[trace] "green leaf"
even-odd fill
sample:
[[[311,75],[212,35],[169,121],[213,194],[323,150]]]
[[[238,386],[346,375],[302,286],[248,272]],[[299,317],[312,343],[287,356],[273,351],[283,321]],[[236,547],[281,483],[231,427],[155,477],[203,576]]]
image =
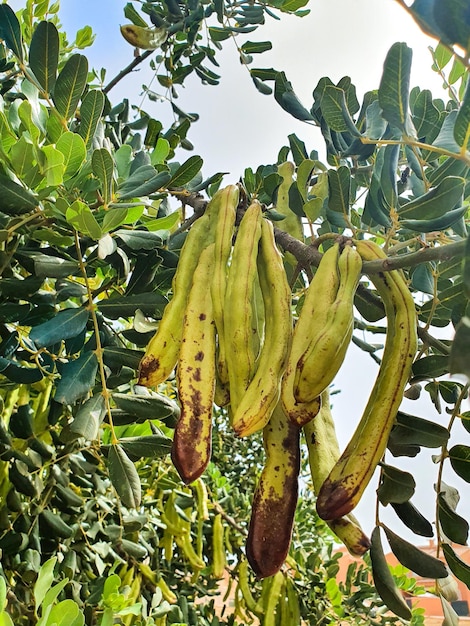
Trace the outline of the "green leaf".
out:
[[[29,65],[44,93],[49,94],[52,92],[56,81],[59,58],[59,35],[56,26],[51,22],[41,21],[34,31],[30,46],[29,55]]]
[[[401,521],[411,530],[416,534],[421,536],[430,537],[434,537],[433,527],[431,523],[420,513],[412,503],[408,501],[409,502],[397,503],[391,503],[392,507]]]
[[[354,297],[354,304],[361,315],[369,322],[375,322],[385,317],[385,310],[382,302],[376,292],[366,288],[364,284],[361,283]]]
[[[59,367],[61,377],[56,386],[56,392],[53,400],[62,404],[72,404],[77,400],[87,394],[94,385],[98,366],[98,362],[94,352],[91,351],[83,353],[75,360],[66,363]]]
[[[273,68],[251,68],[250,71],[251,76],[260,79],[258,80],[266,81],[270,80],[275,81],[278,71]]]
[[[433,57],[437,68],[442,69],[449,63],[453,56],[453,54],[451,50],[440,42],[439,42],[434,51]],[[413,7],[412,12],[415,12],[415,7]],[[418,7],[420,2],[414,4],[416,4]]]
[[[438,137],[433,142],[433,147],[442,148],[451,152],[459,153],[460,149],[454,138],[454,128],[457,116],[457,111],[452,109],[446,116],[440,130]]]
[[[29,537],[24,533],[18,533],[14,530],[10,530],[5,533],[5,531],[0,538],[0,549],[2,549],[3,554],[10,555],[15,553],[22,552],[27,546],[29,542]]]
[[[296,165],[299,166],[304,160],[308,158],[306,148],[304,142],[299,139],[295,134],[290,134],[288,138],[292,156]]]
[[[354,136],[360,137],[361,135],[357,128],[353,119],[348,109],[346,98],[346,94],[344,90],[329,84],[325,86],[320,102],[321,110],[326,122],[331,129],[338,132],[346,132],[350,133]]]
[[[303,206],[303,210],[308,219],[313,223],[319,218],[322,212],[324,201],[323,199],[318,197],[319,198],[313,198],[307,201]]]
[[[397,183],[398,162],[400,153],[400,147],[397,145],[388,145],[383,148],[383,163],[380,176],[380,182],[383,199],[385,202],[387,212],[397,208],[397,200],[398,196]]]
[[[48,591],[51,587],[54,579],[54,569],[57,561],[57,557],[52,557],[43,564],[40,569],[34,587],[34,596],[36,611],[39,609]]]
[[[431,91],[424,89],[419,94],[413,106],[413,121],[416,131],[417,136],[428,142],[437,135],[440,128],[441,118],[441,114],[434,104]]]
[[[389,227],[391,224],[389,213],[381,188],[381,183],[380,179],[381,173],[381,166],[379,169],[380,159],[381,157],[383,162],[384,151],[380,150],[377,155],[376,163],[373,175],[371,181],[369,191],[366,198],[362,217],[362,221],[367,224],[372,224],[375,222],[382,226]]]
[[[65,170],[64,157],[63,153],[51,145],[46,145],[41,150],[41,154],[45,157],[40,168],[42,174],[46,180],[46,184],[51,187],[56,187],[62,184],[64,172]]]
[[[436,448],[441,447],[446,444],[450,436],[448,429],[441,425],[431,421],[399,411],[397,414],[396,423],[391,432],[391,438],[398,443],[405,445],[418,445],[430,448]]]
[[[71,599],[66,599],[53,606],[48,617],[48,624],[56,626],[83,626],[85,622],[83,614],[75,601]]]
[[[163,234],[168,234],[164,231],[151,232],[142,230],[136,230],[132,231],[123,229],[121,230],[117,230],[114,234],[118,237],[131,249],[135,251],[140,250],[152,250],[159,246],[161,246],[163,242]]]
[[[40,289],[43,283],[43,279],[31,276],[23,279],[17,278],[10,278],[2,277],[0,284],[0,293],[6,298],[11,298],[28,299]]]
[[[106,346],[103,351],[103,357],[105,364],[112,369],[118,369],[123,366],[133,368],[131,369],[137,370],[141,359],[144,355],[143,351],[128,349],[130,348],[122,348],[114,346]]]
[[[469,358],[470,350],[470,317],[464,316],[457,325],[455,335],[452,343],[450,356],[449,359],[449,374],[463,374],[470,379],[470,362]]]
[[[82,404],[73,419],[70,425],[70,430],[79,436],[84,438],[89,441],[95,441],[98,437],[99,429],[106,413],[106,406],[104,396],[98,393],[87,400]]]
[[[20,61],[23,61],[23,51],[21,29],[20,24],[14,12],[8,4],[0,4],[0,39],[3,39],[8,48],[17,56]]]
[[[332,211],[340,213],[346,218],[349,216],[350,190],[350,172],[348,166],[341,166],[336,170],[332,169],[328,170],[329,195],[328,200],[328,208]]]
[[[448,454],[452,467],[458,476],[467,482],[470,482],[470,447],[460,444],[456,444],[448,452]]]
[[[123,144],[114,153],[114,158],[116,165],[117,170],[118,180],[124,179],[128,180],[133,157],[133,153],[132,148],[129,144]]]
[[[470,411],[465,411],[467,412],[464,412],[460,415],[462,424],[465,429],[469,432],[470,432]]]
[[[446,230],[455,224],[464,217],[469,208],[465,206],[448,212],[440,217],[428,220],[422,220],[406,219],[400,220],[400,225],[402,229],[411,230],[415,232],[427,233],[430,232]]]
[[[434,2],[433,11],[434,19],[443,35],[442,39],[447,43],[457,44],[469,53],[470,37],[470,22],[468,14],[468,4],[466,0],[441,0]]]
[[[141,419],[160,420],[164,420],[170,416],[179,417],[180,411],[179,407],[175,401],[163,395],[154,393],[151,395],[138,395],[119,393],[113,393],[112,397],[118,408]]]
[[[210,26],[208,29],[209,35],[212,41],[216,42],[220,42],[228,39],[231,35],[231,30],[227,28],[214,26]]]
[[[34,144],[39,144],[41,135],[46,133],[46,119],[44,115],[44,110],[38,106],[37,96],[38,94],[37,89],[31,85],[30,89],[34,92],[29,99],[22,102],[18,108],[18,114],[21,120],[28,131]],[[25,88],[28,83],[24,83],[23,88],[25,92]]]
[[[67,208],[65,218],[78,232],[89,236],[95,240],[99,240],[103,234],[102,230],[91,210],[85,203],[77,199],[71,206]]]
[[[58,113],[67,121],[74,115],[80,99],[87,83],[88,66],[88,62],[85,56],[78,54],[73,54],[67,61],[58,76],[54,87],[53,100]]]
[[[448,212],[455,208],[457,204],[461,204],[465,186],[465,179],[455,176],[447,176],[442,182],[425,194],[403,205],[399,209],[399,215],[400,219],[407,218],[405,219],[428,220],[444,216]]]
[[[382,111],[378,100],[374,100],[366,109],[366,128],[365,135],[370,139],[378,139],[382,137],[386,130],[387,124],[382,115]]]
[[[430,263],[422,263],[414,268],[412,273],[411,280],[412,287],[424,293],[428,294],[433,295],[434,291],[434,285],[433,268]]]
[[[466,519],[457,514],[454,509],[450,505],[447,500],[444,493],[438,493],[438,512],[439,522],[446,537],[457,544],[466,545],[469,532],[469,525]]]
[[[188,185],[188,188],[192,193],[202,191],[208,189],[212,185],[216,185],[222,180],[224,175],[229,172],[217,172],[208,178],[203,180],[199,183],[195,185],[192,184]],[[175,214],[170,214],[173,215]]]
[[[448,571],[445,565],[438,559],[422,551],[412,544],[402,539],[387,527],[383,526],[384,530],[393,553],[401,564],[420,576],[433,579],[444,578],[448,576]]]
[[[103,111],[105,102],[105,97],[102,91],[96,89],[92,89],[85,95],[80,108],[80,125],[78,131],[79,134],[84,140],[86,147],[90,146],[92,140]]]
[[[14,624],[11,618],[7,613],[1,611],[0,616],[0,626],[14,626]],[[4,580],[3,577],[2,580]]]
[[[310,186],[311,176],[314,169],[315,169],[316,163],[313,159],[306,159],[299,164],[297,171],[297,185],[303,200],[305,203],[307,200],[307,193]],[[311,192],[316,195],[314,190]]]
[[[294,91],[290,82],[288,81],[284,72],[278,72],[276,76],[275,83],[274,96],[279,105],[294,117],[302,121],[314,121],[314,118],[311,114],[301,103]]]
[[[132,4],[133,3],[127,2],[124,8],[124,13],[125,17],[131,21],[134,25],[139,26],[144,28],[148,28],[148,24],[141,16],[136,10]]]
[[[108,205],[112,197],[113,183],[114,161],[109,151],[105,148],[101,148],[93,151],[92,156],[92,173],[100,180],[101,186],[101,192],[105,205]]]
[[[142,544],[123,538],[120,542],[121,548],[129,555],[135,559],[140,561],[145,558],[148,554],[148,550]],[[119,613],[120,616],[129,615],[141,615],[141,607],[140,603],[138,603],[120,610]]]
[[[242,51],[246,54],[250,54],[261,53],[272,49],[272,43],[269,41],[254,42],[248,41],[241,46]]]
[[[467,151],[470,138],[470,89],[467,83],[467,86],[464,97],[457,114],[454,129],[454,137],[457,144],[462,147],[462,151]]]
[[[378,92],[379,103],[382,109],[383,117],[392,125],[406,132],[408,113],[410,75],[411,70],[412,50],[404,43],[394,43],[390,49],[386,57],[384,68]]]
[[[49,346],[56,343],[69,338],[74,337],[81,333],[88,321],[89,313],[87,309],[80,307],[81,308],[65,309],[60,311],[51,319],[32,328],[29,337],[35,344],[38,349]]]
[[[35,166],[33,165],[36,158],[35,149],[30,139],[23,134],[18,141],[12,146],[9,154],[11,165],[19,179],[24,180],[33,169]]]
[[[6,603],[7,590],[5,578],[2,576],[0,576],[0,612],[2,612],[5,607]]]
[[[166,186],[169,188],[175,188],[182,187],[191,181],[200,171],[203,164],[203,159],[199,156],[195,155],[191,157],[176,170],[171,177]]]
[[[78,134],[68,131],[61,135],[56,144],[56,148],[63,154],[65,170],[63,173],[64,180],[67,180],[77,173],[85,160],[86,156],[86,147],[82,138]]]
[[[142,436],[123,438],[119,440],[119,443],[124,450],[126,454],[136,459],[143,458],[160,458],[170,453],[172,444],[172,440],[169,438],[162,435],[150,435],[148,436]]]
[[[3,111],[0,111],[0,148],[6,153],[15,145],[18,140],[9,123]]]
[[[294,12],[303,7],[308,3],[308,0],[283,0],[279,8],[284,12],[290,12],[288,13]]]
[[[422,30],[432,36],[444,41],[446,38],[435,19],[434,12],[434,8],[435,0],[415,0],[413,4],[410,8],[410,12],[413,14],[414,18]],[[443,68],[448,62],[446,55],[441,52],[440,51],[436,59],[439,68]],[[441,42],[436,49],[439,50],[439,46],[443,47]],[[442,63],[445,65],[440,65]]]
[[[144,210],[144,206],[126,208],[117,206],[109,209],[105,214],[102,225],[102,232],[105,233],[111,232],[123,224],[128,224],[136,222],[141,216]]]
[[[391,573],[384,554],[380,534],[380,529],[377,525],[374,529],[371,535],[371,541],[370,554],[374,584],[377,592],[385,604],[393,613],[406,620],[411,620],[411,611],[404,599]]]
[[[9,215],[18,215],[33,211],[38,206],[38,202],[34,195],[15,182],[5,176],[0,176],[0,211]],[[0,5],[0,7],[7,5]]]
[[[442,547],[446,561],[452,573],[460,580],[470,589],[470,566],[459,558],[455,552],[450,545],[446,543],[442,543]]]
[[[164,163],[170,153],[171,149],[169,141],[163,137],[159,137],[156,143],[155,147],[150,155],[151,163],[153,166]]]
[[[290,210],[294,213],[299,217],[303,217],[304,213],[303,208],[304,203],[302,195],[299,189],[296,180],[291,185],[288,192],[288,203]],[[281,213],[285,219],[286,215]]]
[[[381,482],[377,491],[377,494],[381,504],[385,506],[391,503],[402,503],[408,501],[413,495],[415,491],[416,483],[412,475],[408,472],[403,471],[390,465],[382,464],[381,469]]]
[[[165,170],[156,174],[156,170],[151,166],[143,166],[136,171],[120,188],[118,194],[121,200],[150,195],[168,186],[171,176],[169,172]]]
[[[14,361],[0,356],[0,370],[4,376],[13,382],[21,384],[30,384],[41,381],[44,376],[43,372],[38,368],[34,367],[24,367],[19,365]]]
[[[95,38],[93,34],[92,29],[89,25],[87,25],[77,31],[75,39],[75,43],[76,47],[82,49],[91,46]]]
[[[80,269],[78,263],[75,261],[71,261],[54,256],[50,256],[43,254],[33,254],[34,270],[34,274],[38,277],[60,278],[79,273]]]
[[[140,505],[141,497],[141,486],[139,477],[136,469],[134,463],[132,463],[123,449],[118,443],[110,446],[108,454],[108,467],[110,479],[114,487],[124,506],[131,508],[136,508]]]
[[[100,300],[98,303],[98,308],[103,315],[110,319],[116,319],[129,317],[135,315],[136,310],[140,309],[146,316],[150,316],[156,319],[160,319],[164,309],[168,301],[164,296],[156,292],[144,293],[134,295],[118,297]]]
[[[470,236],[466,239],[465,251],[463,261],[462,275],[464,291],[466,296],[470,301]]]
[[[413,378],[413,382],[417,382],[420,380],[425,380],[441,376],[447,374],[449,366],[449,357],[442,355],[429,355],[431,356],[426,356],[414,362],[412,368]]]

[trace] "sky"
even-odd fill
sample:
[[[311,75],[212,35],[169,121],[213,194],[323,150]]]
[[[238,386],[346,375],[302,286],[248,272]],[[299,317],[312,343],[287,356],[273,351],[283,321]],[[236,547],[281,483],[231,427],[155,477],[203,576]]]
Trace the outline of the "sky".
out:
[[[308,109],[311,105],[313,89],[321,77],[328,76],[335,82],[347,74],[357,87],[360,100],[365,92],[378,87],[386,52],[395,41],[405,41],[414,51],[412,85],[430,88],[439,93],[441,81],[431,69],[431,57],[427,47],[434,41],[423,35],[409,15],[393,0],[310,0],[311,15],[303,18],[285,15],[278,21],[269,18],[264,26],[244,37],[251,40],[269,40],[273,42],[273,50],[256,56],[253,67],[271,67],[285,71],[296,92]],[[287,136],[294,132],[303,138],[309,151],[313,149],[323,150],[323,142],[318,130],[293,118],[281,109],[272,96],[264,96],[255,89],[246,67],[240,64],[236,50],[231,40],[226,40],[222,54],[218,55],[222,79],[219,87],[202,86],[198,78],[191,76],[176,103],[182,110],[200,113],[200,119],[192,128],[189,137],[205,164],[203,172],[207,176],[217,171],[229,172],[236,181],[246,167],[275,162],[279,148],[287,143]],[[128,22],[123,13],[124,1],[109,0],[91,1],[62,0],[61,18],[66,31],[71,34],[84,24],[91,24],[96,34],[96,43],[85,52],[95,68],[106,67],[108,80],[133,59],[133,49],[120,35],[119,26]],[[136,72],[126,78],[109,94],[114,103],[128,96],[159,120],[171,122],[166,104],[144,101],[139,97],[141,84],[150,85],[154,74],[144,62]],[[179,158],[183,160],[190,155],[184,152]],[[152,86],[158,91],[158,83]]]
[[[423,34],[408,14],[393,0],[310,0],[311,15],[301,18],[284,15],[280,21],[272,20],[245,39],[273,41],[273,50],[260,55],[253,66],[270,67],[285,71],[297,94],[308,109],[311,105],[313,89],[321,77],[328,76],[335,82],[344,76],[350,76],[357,89],[359,101],[365,92],[378,87],[387,51],[395,41],[405,41],[413,50],[412,85],[431,89],[436,96],[444,97],[439,77],[431,69],[431,56],[427,47],[437,43]],[[308,151],[315,149],[324,154],[323,142],[318,130],[293,118],[281,109],[272,96],[263,96],[256,90],[246,69],[240,64],[235,47],[228,40],[219,56],[221,83],[218,87],[202,86],[197,78],[190,78],[176,103],[183,110],[200,113],[200,119],[192,128],[188,137],[204,160],[203,174],[207,177],[218,171],[228,172],[224,183],[236,183],[246,167],[274,163],[280,148],[287,143],[287,136],[294,132],[305,142]],[[125,1],[109,0],[62,0],[61,20],[70,40],[78,28],[90,23],[96,35],[94,46],[84,51],[94,69],[107,68],[107,82],[133,59],[134,50],[121,36],[118,26],[127,23],[123,13]],[[333,410],[339,424],[340,443],[344,447],[361,415],[376,376],[377,368],[369,355],[352,345],[347,360],[335,382],[335,388],[341,392],[333,396]],[[418,484],[413,502],[430,521],[434,519],[435,496],[429,476],[437,476],[437,467],[430,459],[435,450],[422,449],[418,463],[413,459],[394,459],[389,455],[388,462],[414,474]],[[137,71],[127,77],[109,94],[114,105],[125,97],[168,125],[172,121],[168,105],[141,100],[141,84],[151,85],[153,76],[147,61]],[[373,481],[355,513],[370,533],[374,523],[376,481]],[[439,416],[429,401],[414,402],[405,400],[401,410],[447,424],[448,414]],[[421,540],[405,529],[394,513],[384,510],[383,520],[407,539],[419,544]],[[446,472],[445,479],[464,493],[468,486],[457,479],[453,472]],[[463,497],[458,512],[470,517],[470,499]],[[23,6],[22,0],[13,0],[9,3],[15,10]],[[192,154],[183,152],[177,156],[183,161]],[[458,443],[464,443],[463,434],[459,430]]]

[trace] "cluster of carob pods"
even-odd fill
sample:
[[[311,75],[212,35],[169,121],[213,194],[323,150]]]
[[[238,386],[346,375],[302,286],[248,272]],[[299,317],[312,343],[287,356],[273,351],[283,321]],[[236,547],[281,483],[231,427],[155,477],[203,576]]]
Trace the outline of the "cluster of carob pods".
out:
[[[176,367],[178,394],[181,410],[172,445],[172,460],[184,483],[190,484],[204,472],[210,459],[213,404],[227,407],[234,433],[243,438],[262,429],[266,458],[254,497],[246,550],[248,561],[259,578],[271,576],[280,569],[288,554],[298,493],[301,429],[306,439],[318,513],[354,555],[361,555],[369,548],[369,541],[351,512],[358,503],[384,453],[417,349],[415,302],[399,269],[371,275],[371,280],[383,302],[387,318],[387,332],[382,361],[366,407],[347,447],[340,452],[327,391],[343,362],[352,336],[354,321],[353,300],[365,261],[382,259],[386,255],[376,243],[368,239],[330,240],[307,290],[295,325],[292,316],[292,296],[282,258],[275,242],[272,222],[265,218],[259,201],[253,200],[236,227],[239,188],[231,184],[215,193],[202,216],[194,222],[184,242],[173,284],[173,295],[141,362],[139,385],[156,386],[165,381]]]

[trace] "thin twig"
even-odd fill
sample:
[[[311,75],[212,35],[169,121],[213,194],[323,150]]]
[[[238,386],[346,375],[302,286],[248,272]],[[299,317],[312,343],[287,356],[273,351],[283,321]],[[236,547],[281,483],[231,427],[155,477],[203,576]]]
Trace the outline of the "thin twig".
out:
[[[105,402],[105,406],[111,433],[112,444],[116,444],[118,441],[114,428],[111,411],[110,400],[110,394],[106,384],[106,377],[103,358],[103,349],[100,338],[99,326],[95,308],[93,301],[93,296],[90,284],[87,276],[85,264],[81,252],[78,232],[75,230],[75,245],[77,252],[78,261],[81,273],[83,277],[87,291],[88,309],[92,320],[96,344],[95,352],[98,362],[98,367],[102,389],[101,393]]]
[[[119,82],[126,76],[130,73],[141,63],[151,55],[156,50],[147,50],[142,54],[134,58],[134,60],[114,77],[103,89],[103,91],[106,95]]]
[[[215,501],[212,502],[215,511],[220,514],[223,519],[243,536],[247,536],[248,533],[245,527],[240,526],[236,520],[225,512],[225,510],[221,507],[219,503]]]

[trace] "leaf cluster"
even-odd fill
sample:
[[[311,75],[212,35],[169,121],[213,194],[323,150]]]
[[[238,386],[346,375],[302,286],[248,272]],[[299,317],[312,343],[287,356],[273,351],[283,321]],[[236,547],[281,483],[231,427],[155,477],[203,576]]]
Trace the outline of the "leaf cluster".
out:
[[[72,594],[80,610],[93,605],[108,619],[141,601],[141,623],[168,623],[235,624],[258,612],[272,585],[251,580],[253,605],[241,588],[242,546],[251,499],[262,461],[262,445],[234,440],[224,415],[218,416],[213,443],[213,463],[204,482],[182,488],[167,458],[179,409],[171,382],[156,392],[135,386],[140,359],[171,295],[171,285],[188,225],[204,209],[203,191],[209,198],[221,183],[223,173],[202,176],[203,160],[196,154],[180,163],[175,156],[179,148],[192,149],[187,133],[198,115],[185,113],[171,102],[177,119],[167,130],[159,120],[124,101],[114,105],[81,50],[93,40],[90,29],[82,29],[70,45],[59,27],[56,4],[28,2],[18,18],[8,4],[0,4],[0,99],[0,395],[2,407],[0,426],[0,543],[3,572],[19,601],[10,608],[18,625],[38,618],[30,581],[43,581],[45,563],[54,563],[58,595]],[[468,387],[448,377],[449,372],[468,374],[470,254],[467,232],[469,187],[470,93],[465,60],[453,58],[445,45],[464,42],[453,12],[444,26],[443,16],[424,12],[415,1],[414,12],[444,40],[434,51],[435,70],[447,79],[449,102],[410,85],[411,51],[405,44],[394,44],[387,55],[379,88],[359,99],[349,76],[335,84],[326,76],[315,86],[311,106],[303,106],[283,71],[249,68],[256,87],[297,119],[319,126],[327,149],[326,164],[293,133],[273,163],[245,170],[241,178],[246,195],[259,198],[277,228],[277,238],[284,251],[294,293],[293,307],[300,305],[309,265],[306,245],[321,237],[375,237],[388,251],[387,263],[399,262],[416,297],[421,343],[407,394],[415,398],[424,388],[439,413],[444,405],[451,416],[448,426],[400,411],[387,448],[394,458],[413,457],[428,448],[439,451],[437,461],[468,483],[469,445],[451,442],[452,427],[459,419],[468,431],[468,415],[460,409]],[[266,3],[178,2],[142,2],[142,10],[154,27],[166,30],[166,39],[152,62],[165,68],[156,78],[172,95],[193,71],[205,83],[217,85],[216,52],[227,38],[249,34],[278,12],[303,13],[302,0]],[[339,566],[326,527],[315,517],[313,496],[306,487],[299,510],[288,574],[283,583],[287,598],[293,589],[302,618],[325,624],[336,620],[385,619],[365,566],[352,567],[343,586],[332,583]],[[422,576],[441,579],[449,572],[440,560],[425,554],[380,522],[379,515],[370,553],[376,589],[387,606],[405,620],[410,617],[384,559],[379,527],[383,529],[398,561]],[[378,499],[381,507],[391,506],[409,530],[421,537],[433,537],[433,526],[411,502],[417,487],[414,476],[389,461],[388,454],[381,467]],[[447,565],[454,576],[470,584],[469,568],[449,544],[466,544],[469,524],[457,513],[458,493],[437,479],[437,533]],[[355,343],[379,361],[381,348],[370,339],[383,333],[384,306],[365,277],[357,294]],[[217,616],[211,597],[219,591],[212,572],[214,516],[225,519],[224,544],[236,607],[232,615]],[[238,50],[243,63],[250,66],[254,55],[270,49],[270,42],[245,41]],[[124,13],[137,26],[149,25],[130,3]],[[435,339],[434,329],[455,328],[455,341]],[[293,236],[286,206],[303,228]],[[446,250],[457,243],[459,254],[446,255]],[[292,160],[290,176],[279,167]],[[122,591],[129,584],[135,603]],[[415,255],[426,247],[425,262]]]

